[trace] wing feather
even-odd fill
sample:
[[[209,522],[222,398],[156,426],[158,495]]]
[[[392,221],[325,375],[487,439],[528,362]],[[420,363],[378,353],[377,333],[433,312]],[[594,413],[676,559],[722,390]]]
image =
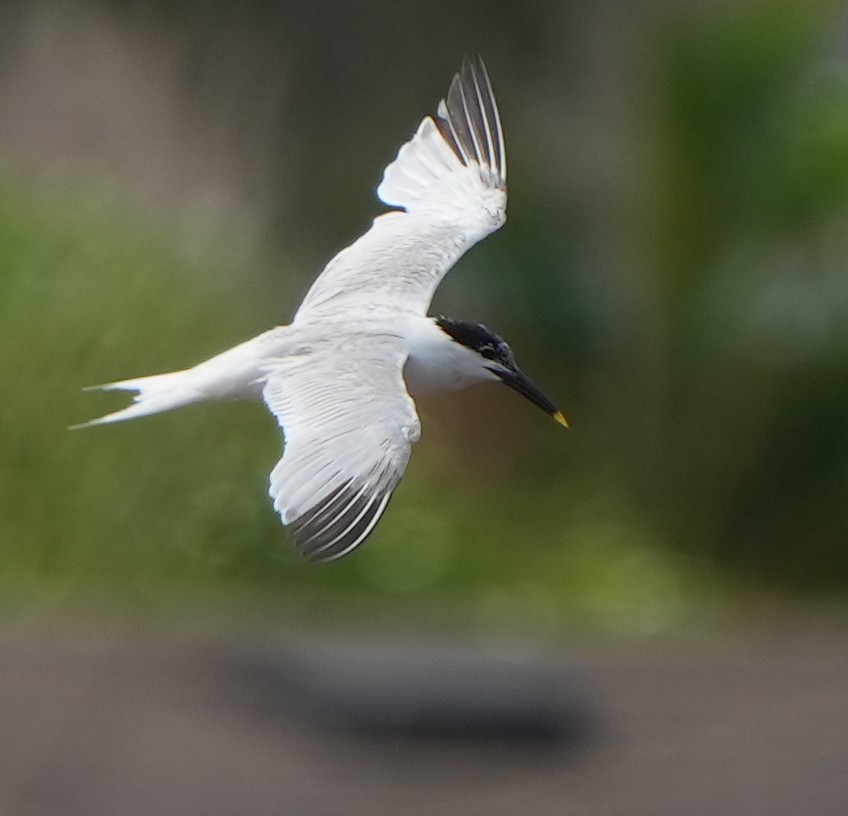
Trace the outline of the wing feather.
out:
[[[310,289],[295,318],[296,322],[324,319],[333,314],[379,308],[425,315],[435,290],[444,275],[467,249],[504,224],[506,203],[506,158],[501,123],[490,80],[481,58],[466,59],[438,106],[435,119],[425,116],[411,140],[403,145],[386,169],[376,194],[384,203],[400,209],[377,217],[366,233],[332,259]]]
[[[269,492],[297,547],[310,559],[322,561],[336,560],[352,551],[374,530],[405,470],[413,443],[418,437],[420,428],[414,405],[403,384],[402,371],[406,356],[400,337],[360,333],[345,338],[344,344],[327,339],[335,334],[325,326],[324,342],[297,355],[276,361],[268,376],[263,397],[285,432],[285,452],[271,474]]]

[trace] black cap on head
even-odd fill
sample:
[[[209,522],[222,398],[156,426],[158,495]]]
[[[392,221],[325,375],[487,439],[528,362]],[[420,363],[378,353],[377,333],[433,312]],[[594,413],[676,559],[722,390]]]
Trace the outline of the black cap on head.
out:
[[[478,353],[485,358],[499,363],[504,366],[512,368],[515,364],[511,349],[501,337],[481,324],[458,320],[443,316],[439,316],[435,318],[436,325],[456,342]]]
[[[493,365],[488,367],[501,381],[524,396],[554,418],[559,423],[568,428],[567,420],[546,395],[525,376],[518,367],[508,344],[498,335],[481,324],[457,320],[443,316],[435,317],[436,325],[456,342],[476,352],[487,360],[491,360]]]

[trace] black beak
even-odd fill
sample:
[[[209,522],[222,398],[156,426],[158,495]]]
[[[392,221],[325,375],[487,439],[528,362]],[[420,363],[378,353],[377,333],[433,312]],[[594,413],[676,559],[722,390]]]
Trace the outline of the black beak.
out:
[[[569,423],[564,415],[540,389],[536,386],[518,369],[497,368],[491,367],[489,368],[507,385],[529,400],[547,413],[557,422],[567,428]]]

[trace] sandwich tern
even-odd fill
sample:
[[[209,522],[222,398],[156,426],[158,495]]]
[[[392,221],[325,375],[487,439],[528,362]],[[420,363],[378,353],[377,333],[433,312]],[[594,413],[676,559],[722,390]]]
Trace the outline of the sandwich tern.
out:
[[[284,435],[284,453],[270,475],[270,497],[299,550],[313,561],[332,561],[350,553],[373,532],[406,468],[413,443],[420,438],[420,425],[412,396],[430,391],[459,389],[483,381],[502,381],[567,427],[565,416],[520,370],[507,343],[481,324],[426,314],[435,290],[448,269],[473,245],[504,224],[507,193],[505,144],[498,110],[484,62],[479,56],[464,60],[434,118],[428,115],[386,169],[376,195],[393,210],[377,216],[367,231],[328,263],[306,294],[290,325],[276,327],[189,369],[108,383],[94,389],[135,392],[133,405],[75,427],[91,426],[146,416],[201,401],[240,398],[261,398],[276,418]]]

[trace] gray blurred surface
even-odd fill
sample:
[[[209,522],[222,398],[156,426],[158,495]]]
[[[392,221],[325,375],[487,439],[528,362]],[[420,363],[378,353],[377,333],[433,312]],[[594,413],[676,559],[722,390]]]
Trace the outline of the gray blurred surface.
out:
[[[277,670],[285,664],[286,640],[173,636],[55,637],[7,632],[0,640],[0,813],[20,816],[158,814],[458,814],[603,814],[609,816],[708,814],[845,814],[848,801],[848,636],[829,632],[773,635],[695,646],[608,644],[563,649],[563,658],[579,679],[577,694],[588,714],[584,733],[572,740],[481,739],[372,735],[333,730],[287,704],[284,681],[277,700],[255,668],[278,654]]]

